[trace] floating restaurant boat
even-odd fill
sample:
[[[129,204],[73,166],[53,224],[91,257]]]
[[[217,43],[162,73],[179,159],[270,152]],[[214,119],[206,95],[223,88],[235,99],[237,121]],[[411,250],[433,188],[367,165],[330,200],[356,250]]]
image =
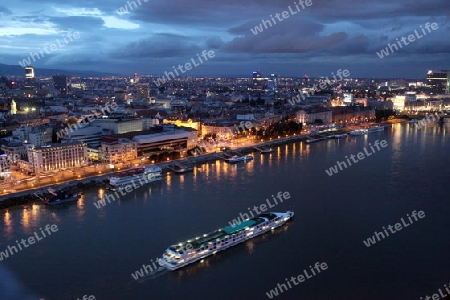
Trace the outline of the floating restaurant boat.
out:
[[[48,188],[48,192],[46,193],[39,194],[35,194],[41,201],[48,205],[56,205],[69,202],[76,201],[81,197],[78,193],[72,193],[68,191],[62,190],[55,190],[51,188]]]
[[[272,148],[262,147],[254,147],[255,150],[260,152],[261,153],[269,153],[273,152],[273,149]]]
[[[142,182],[147,183],[152,182],[157,180],[161,180],[162,169],[157,166],[150,166],[146,167],[136,168],[133,169],[117,172],[109,179],[109,184],[114,188],[116,188],[130,184],[134,182],[142,185]]]
[[[224,158],[225,161],[229,163],[234,163],[242,161],[248,161],[253,159],[253,156],[247,155],[234,155],[234,156],[226,158]]]
[[[278,212],[265,213],[253,218],[245,220],[241,223],[225,227],[184,242],[171,246],[167,249],[159,260],[160,265],[170,270],[175,270],[197,261],[242,242],[252,238],[283,225],[295,215],[291,210],[284,213],[276,213]]]
[[[193,170],[193,168],[185,165],[179,164],[174,164],[171,166],[167,166],[167,168],[177,174],[182,174],[186,173],[194,171]]]
[[[350,135],[353,136],[360,136],[368,133],[368,130],[366,129],[355,129],[357,130],[350,131]]]
[[[346,138],[348,136],[345,132],[344,134],[335,134],[334,137],[336,139],[342,138]]]
[[[320,141],[320,139],[311,137],[308,138],[304,141],[307,143],[314,143]]]
[[[378,125],[368,128],[368,133],[379,132],[384,131],[384,127],[379,125]]]

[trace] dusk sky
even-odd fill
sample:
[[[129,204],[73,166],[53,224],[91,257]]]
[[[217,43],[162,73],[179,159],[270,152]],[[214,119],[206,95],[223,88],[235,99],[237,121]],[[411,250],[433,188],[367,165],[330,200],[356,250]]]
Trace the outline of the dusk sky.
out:
[[[15,65],[29,56],[31,52],[37,53],[47,45],[54,44],[69,32],[79,32],[79,38],[69,42],[31,63],[34,67],[79,70],[98,70],[129,75],[133,73],[161,75],[165,71],[172,71],[172,66],[183,65],[205,50],[213,50],[216,56],[183,75],[240,76],[251,76],[251,71],[260,70],[264,74],[277,73],[281,76],[329,76],[338,69],[348,69],[352,77],[381,77],[424,78],[427,69],[450,69],[450,0],[390,0],[368,1],[344,0],[312,0],[312,5],[297,9],[293,0],[230,0],[224,1],[206,0],[139,0],[135,0],[137,7],[122,0],[99,1],[85,0],[74,1],[58,0],[18,0],[14,1],[2,1],[0,8],[0,63]],[[414,34],[416,29],[422,37],[380,59],[376,53],[402,37]],[[288,17],[255,35],[250,31],[272,16],[288,10]],[[437,24],[439,28],[424,35],[420,29],[428,22]],[[121,15],[116,12],[126,6],[129,12]],[[296,14],[289,13],[289,5]]]

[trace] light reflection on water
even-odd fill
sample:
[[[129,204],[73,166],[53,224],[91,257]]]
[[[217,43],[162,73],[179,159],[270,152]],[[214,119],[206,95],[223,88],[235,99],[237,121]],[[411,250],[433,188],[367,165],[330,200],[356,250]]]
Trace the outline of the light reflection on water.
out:
[[[194,167],[193,172],[179,175],[175,175],[169,172],[163,178],[162,183],[164,187],[155,190],[152,186],[140,187],[141,196],[134,195],[135,200],[147,203],[154,193],[171,193],[175,183],[178,189],[185,189],[187,184],[191,184],[193,192],[202,188],[202,183],[211,181],[220,182],[227,179],[244,180],[248,177],[253,177],[263,170],[290,159],[299,160],[308,160],[313,148],[326,146],[331,152],[338,151],[341,144],[348,149],[350,154],[355,149],[362,150],[361,143],[369,144],[369,138],[373,139],[374,135],[366,135],[361,137],[348,137],[344,139],[322,141],[314,144],[308,144],[299,142],[286,145],[273,146],[274,152],[266,154],[256,152],[252,153],[254,159],[250,161],[232,164],[219,160]],[[415,145],[417,151],[421,152],[425,151],[426,143],[430,138],[435,139],[444,144],[449,128],[444,126],[424,126],[418,129],[412,124],[394,124],[391,128],[387,128],[388,136],[382,134],[379,139],[390,139],[388,144],[392,151],[390,163],[390,175],[394,181],[398,180],[398,166],[396,162],[400,160],[403,153],[406,141],[418,141]],[[4,227],[3,231],[7,239],[14,238],[14,233],[32,234],[38,226],[46,225],[39,220],[43,213],[51,222],[61,222],[61,217],[56,209],[50,209],[38,204],[32,204],[10,210],[6,210],[3,214]],[[78,222],[83,222],[87,212],[93,201],[103,198],[108,191],[98,187],[96,195],[97,199],[87,199],[84,193],[76,204],[76,216]],[[106,217],[107,209],[96,210],[98,218]],[[123,201],[122,196],[114,202],[108,203],[106,207],[119,204]],[[18,216],[20,221],[20,228],[15,222]],[[244,172],[246,177],[241,177]]]
[[[293,197],[273,210],[292,206],[299,218],[273,232],[269,232],[230,249],[166,276],[154,286],[134,286],[128,295],[130,300],[139,289],[143,294],[160,294],[153,299],[162,299],[163,290],[158,284],[167,281],[170,287],[179,283],[182,291],[186,281],[173,280],[181,278],[206,278],[212,271],[232,276],[241,262],[252,263],[248,256],[260,256],[253,266],[258,267],[260,259],[268,264],[268,269],[276,270],[281,264],[288,274],[295,274],[310,260],[295,265],[289,255],[280,255],[274,262],[273,253],[288,251],[316,253],[317,248],[310,248],[308,240],[318,245],[331,253],[330,241],[323,239],[323,233],[339,236],[341,228],[332,224],[347,225],[332,213],[341,213],[343,219],[368,213],[362,205],[384,212],[381,208],[387,201],[374,205],[379,199],[372,192],[373,186],[396,198],[389,201],[387,211],[417,198],[415,194],[398,188],[399,183],[405,186],[413,179],[412,162],[425,168],[434,159],[417,153],[443,153],[437,145],[448,145],[447,129],[437,128],[416,129],[401,125],[395,125],[383,133],[343,139],[322,141],[312,144],[298,143],[273,147],[274,151],[269,154],[253,153],[254,161],[231,164],[218,161],[195,167],[193,172],[182,175],[167,174],[160,182],[152,183],[138,189],[100,209],[93,207],[93,200],[109,192],[101,189],[88,189],[78,203],[57,208],[48,208],[42,205],[26,205],[3,211],[3,232],[7,242],[29,235],[47,224],[56,223],[62,232],[21,254],[23,260],[11,259],[14,270],[35,290],[42,290],[44,295],[53,293],[62,300],[73,277],[80,278],[80,286],[76,288],[78,296],[86,294],[80,287],[91,284],[93,288],[92,294],[104,293],[105,299],[115,299],[107,292],[111,283],[103,279],[108,275],[119,284],[130,277],[129,273],[152,257],[159,256],[168,245],[184,237],[188,238],[222,226],[248,208],[262,203],[278,190],[289,191]],[[340,172],[330,180],[324,171],[338,160],[342,161],[346,155],[355,154],[377,139],[386,139],[389,146],[359,165]],[[361,221],[368,233],[389,221],[372,224],[369,217]],[[49,286],[45,284],[57,270],[62,284]],[[322,202],[327,193],[336,194],[339,190],[339,201]],[[273,276],[263,274],[267,284],[275,284],[279,278],[279,272]],[[355,248],[353,243],[343,241],[344,249]],[[353,273],[345,270],[346,264],[341,264],[345,276],[351,277]],[[288,292],[301,299],[299,289]],[[61,261],[76,267],[61,268]],[[256,293],[256,285],[249,280],[249,287]],[[36,252],[43,256],[41,260],[34,260]],[[362,182],[355,184],[359,177],[367,175]],[[359,196],[356,202],[349,202],[355,194]],[[318,181],[322,181],[327,188],[321,189]],[[5,249],[3,241],[0,241],[0,251]],[[260,244],[273,238],[273,243]],[[420,174],[427,181],[427,174]],[[305,243],[305,234],[310,236]]]

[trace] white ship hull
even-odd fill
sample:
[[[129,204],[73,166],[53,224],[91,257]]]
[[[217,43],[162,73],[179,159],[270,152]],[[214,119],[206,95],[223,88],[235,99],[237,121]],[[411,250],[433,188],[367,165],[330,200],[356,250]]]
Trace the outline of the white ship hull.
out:
[[[368,133],[380,132],[384,131],[384,127],[380,126],[376,126],[372,127],[368,129]]]
[[[359,136],[367,134],[369,132],[365,129],[356,129],[358,130],[354,130],[350,132],[350,135],[353,136]]]
[[[158,260],[160,265],[170,270],[174,270],[178,269],[233,246],[283,225],[295,215],[291,210],[285,213],[274,213],[264,214],[243,222],[247,222],[260,219],[254,226],[243,227],[232,233],[229,233],[230,226],[218,230],[209,234],[213,236],[210,240],[206,234],[202,237],[198,237],[190,241],[169,247],[160,259]],[[208,240],[194,248],[187,246],[196,243],[200,238]],[[220,235],[221,238],[215,239],[215,235]]]
[[[249,155],[246,155],[242,156],[234,156],[230,158],[226,158],[225,161],[231,163],[236,163],[236,162],[252,160],[253,158],[254,157]]]
[[[162,179],[161,174],[162,176],[162,169],[158,167],[148,167],[141,173],[134,174],[129,176],[114,176],[110,178],[109,183],[113,188],[117,188],[129,185],[134,183],[135,184],[141,185],[152,182]]]

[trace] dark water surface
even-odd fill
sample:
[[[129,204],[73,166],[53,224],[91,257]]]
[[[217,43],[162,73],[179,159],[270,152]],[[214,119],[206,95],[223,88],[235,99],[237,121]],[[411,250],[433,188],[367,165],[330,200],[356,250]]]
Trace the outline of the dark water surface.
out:
[[[0,211],[3,237],[0,241],[0,251],[4,251],[8,245],[16,245],[15,241],[32,235],[47,224],[57,224],[58,231],[1,262],[29,288],[44,299],[81,299],[83,295],[93,295],[99,299],[268,299],[266,293],[292,276],[296,277],[316,262],[327,262],[328,269],[282,293],[277,299],[417,299],[433,294],[450,282],[450,243],[449,152],[450,146],[448,128],[435,126],[419,129],[406,125],[395,125],[384,132],[341,140],[330,140],[308,145],[300,143],[280,146],[270,155],[255,154],[254,161],[232,165],[221,162],[206,164],[189,174],[168,176],[161,181],[140,188],[101,209],[96,209],[92,202],[104,192],[92,188],[76,203],[55,208],[33,205]],[[130,275],[161,255],[168,246],[224,226],[250,207],[264,203],[279,191],[290,193],[291,197],[270,210],[275,211],[294,210],[295,219],[283,227],[224,251],[178,271],[164,272],[157,277],[136,281]],[[388,146],[331,177],[324,172],[346,156],[360,152],[378,139],[387,141]],[[367,248],[362,242],[384,227],[394,225],[414,210],[426,212],[424,218]]]

